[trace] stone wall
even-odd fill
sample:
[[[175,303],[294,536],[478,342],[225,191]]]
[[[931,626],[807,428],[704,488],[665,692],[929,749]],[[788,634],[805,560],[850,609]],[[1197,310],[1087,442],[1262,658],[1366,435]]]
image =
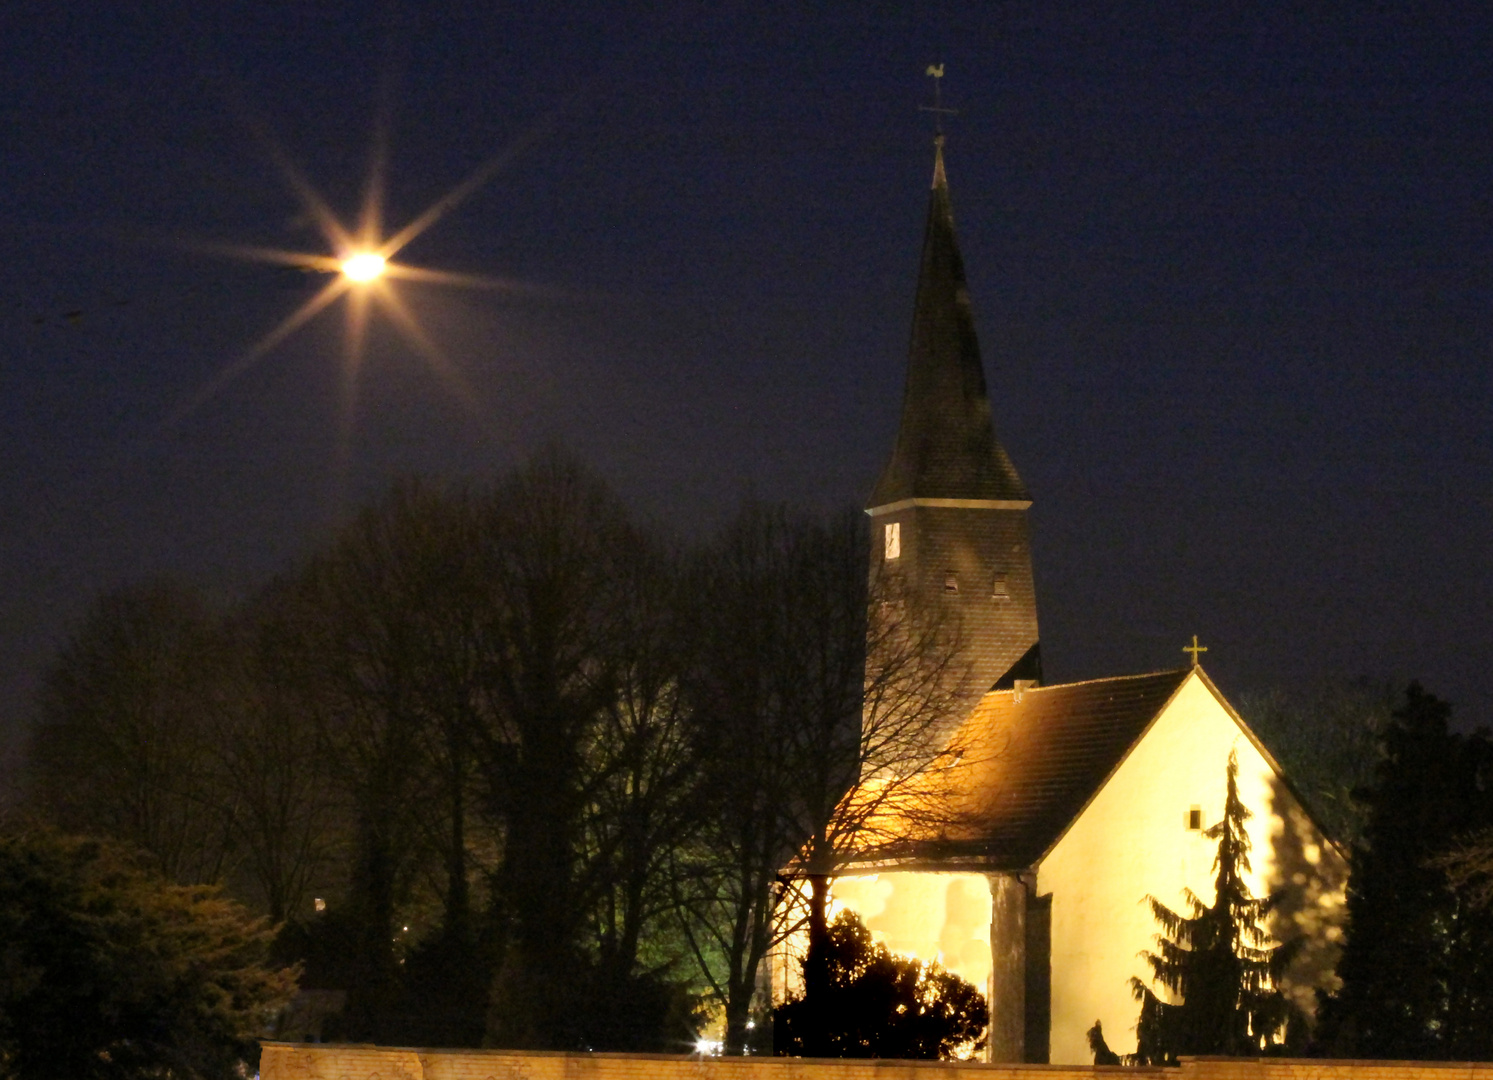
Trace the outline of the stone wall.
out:
[[[847,1060],[679,1056],[632,1054],[581,1054],[478,1050],[417,1050],[354,1045],[268,1043],[264,1044],[260,1070],[261,1080],[1493,1080],[1493,1063],[1473,1063],[1204,1058],[1185,1059],[1179,1069],[893,1061],[873,1059]]]

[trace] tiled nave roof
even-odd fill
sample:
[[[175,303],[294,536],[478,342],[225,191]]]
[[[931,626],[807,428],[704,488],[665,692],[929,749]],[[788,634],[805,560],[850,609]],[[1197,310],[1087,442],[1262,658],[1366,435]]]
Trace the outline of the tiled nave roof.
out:
[[[886,852],[900,863],[970,862],[993,868],[1026,868],[1041,858],[1096,793],[1192,671],[1180,670],[986,694],[950,739],[951,755],[924,774],[925,805],[945,805],[949,812],[937,827],[924,821],[903,831],[910,834]],[[889,838],[897,829],[893,822],[870,822],[872,831]]]

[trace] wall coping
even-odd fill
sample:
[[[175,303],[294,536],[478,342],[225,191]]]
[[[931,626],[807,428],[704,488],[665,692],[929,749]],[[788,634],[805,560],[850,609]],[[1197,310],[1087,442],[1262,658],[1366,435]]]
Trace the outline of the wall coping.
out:
[[[1118,1066],[1006,1063],[879,1058],[815,1058],[768,1055],[729,1057],[718,1055],[653,1053],[649,1052],[533,1050],[493,1048],[447,1048],[358,1043],[296,1043],[260,1039],[261,1047],[316,1053],[341,1051],[372,1052],[404,1055],[638,1061],[653,1061],[679,1063],[710,1063],[768,1065],[788,1068],[806,1065],[837,1067],[880,1067],[948,1069],[1020,1070],[1036,1073],[1113,1073],[1137,1076],[1171,1074],[1174,1070],[1151,1066]],[[1254,1059],[1221,1058],[1220,1061],[1246,1061]]]
[[[604,1067],[604,1062],[653,1062],[692,1067],[692,1073],[788,1070],[793,1076],[840,1071],[895,1070],[961,1071],[1013,1074],[1085,1076],[1190,1077],[1194,1080],[1237,1080],[1242,1075],[1322,1073],[1337,1073],[1346,1080],[1359,1070],[1369,1074],[1364,1080],[1387,1080],[1386,1074],[1422,1074],[1430,1070],[1458,1070],[1470,1073],[1493,1072],[1493,1062],[1476,1062],[1258,1057],[1181,1056],[1179,1068],[1085,1064],[1063,1065],[861,1058],[831,1059],[767,1056],[725,1057],[694,1054],[557,1051],[472,1048],[468,1049],[407,1047],[354,1043],[295,1043],[263,1039],[261,1046],[269,1060],[299,1057],[335,1058],[343,1054],[355,1057],[370,1055],[423,1059],[467,1059],[587,1062]],[[266,1080],[273,1080],[279,1071],[271,1068]]]

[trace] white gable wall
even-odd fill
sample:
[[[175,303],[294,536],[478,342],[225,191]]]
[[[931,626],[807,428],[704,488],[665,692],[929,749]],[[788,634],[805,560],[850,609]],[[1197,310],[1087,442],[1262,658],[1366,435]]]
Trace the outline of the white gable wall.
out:
[[[1273,875],[1271,835],[1280,828],[1272,812],[1273,769],[1201,678],[1190,676],[1123,762],[1038,868],[1038,894],[1051,894],[1051,1061],[1056,1064],[1092,1062],[1085,1032],[1100,1019],[1109,1045],[1119,1053],[1133,1052],[1138,1009],[1129,985],[1130,977],[1149,975],[1139,950],[1153,948],[1158,925],[1143,898],[1150,893],[1174,910],[1185,909],[1182,888],[1191,887],[1205,903],[1211,902],[1215,843],[1187,828],[1189,809],[1200,806],[1204,828],[1221,819],[1226,795],[1226,761],[1231,750],[1238,752],[1238,792],[1254,816],[1250,823],[1252,875],[1247,879],[1255,895],[1264,895]]]

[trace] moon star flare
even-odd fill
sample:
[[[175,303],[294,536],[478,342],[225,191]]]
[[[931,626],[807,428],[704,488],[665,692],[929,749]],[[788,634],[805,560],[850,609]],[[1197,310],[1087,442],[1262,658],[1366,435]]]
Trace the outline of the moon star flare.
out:
[[[375,308],[454,396],[471,409],[477,398],[457,365],[423,329],[406,299],[395,289],[394,279],[438,285],[501,291],[526,291],[521,282],[394,262],[394,255],[463,201],[478,191],[514,158],[516,149],[532,141],[533,133],[491,156],[465,179],[393,233],[383,232],[384,154],[382,133],[356,227],[347,227],[271,135],[259,132],[277,169],[323,237],[331,254],[236,244],[193,244],[188,246],[208,253],[332,275],[331,279],[239,355],[225,363],[214,376],[169,417],[165,426],[173,426],[204,405],[345,294],[347,325],[343,362],[343,429],[350,421],[371,313]]]
[[[344,259],[341,265],[341,272],[350,281],[361,284],[370,282],[383,275],[387,267],[386,259],[377,252],[356,252]]]

